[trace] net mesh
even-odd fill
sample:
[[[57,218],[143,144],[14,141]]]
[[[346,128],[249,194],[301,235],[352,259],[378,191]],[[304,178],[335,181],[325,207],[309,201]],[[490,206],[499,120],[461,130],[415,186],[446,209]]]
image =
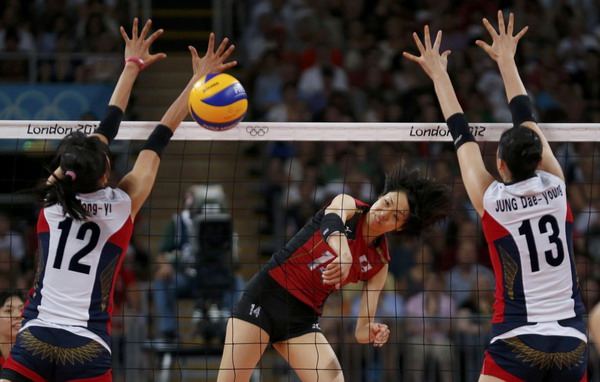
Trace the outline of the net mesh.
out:
[[[382,381],[397,380],[466,381],[477,380],[489,334],[494,289],[491,265],[477,215],[468,200],[445,124],[309,123],[243,123],[229,131],[214,133],[187,122],[177,131],[163,157],[154,189],[135,222],[134,234],[116,285],[113,331],[114,378],[129,381],[216,381],[226,321],[245,284],[267,261],[332,195],[344,192],[368,203],[374,201],[383,188],[384,172],[400,162],[452,187],[453,209],[448,220],[410,243],[390,236],[390,274],[380,297],[377,321],[390,325],[390,341],[382,349],[355,342],[354,330],[362,285],[353,283],[329,297],[319,325],[338,357],[347,381]],[[45,168],[60,138],[73,130],[94,131],[97,121],[4,121],[0,143],[3,167],[0,197],[4,230],[1,249],[2,289],[29,289],[33,281],[37,248],[35,227],[39,205],[26,190],[47,174]],[[570,202],[575,218],[574,254],[585,304],[589,309],[599,299],[598,268],[600,250],[598,125],[541,124],[566,174]],[[113,185],[130,169],[154,122],[124,122],[113,146]],[[255,370],[252,381],[295,381],[299,379],[280,355],[269,347]],[[471,125],[481,146],[488,169],[494,173],[497,139],[508,124]],[[590,347],[590,380],[598,380],[597,355]]]

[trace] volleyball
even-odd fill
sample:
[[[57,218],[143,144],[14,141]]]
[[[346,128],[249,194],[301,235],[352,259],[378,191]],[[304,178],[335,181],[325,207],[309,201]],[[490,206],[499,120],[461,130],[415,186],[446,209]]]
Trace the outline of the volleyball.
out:
[[[244,117],[248,106],[247,95],[243,86],[236,78],[228,74],[222,73],[214,73],[203,77],[195,83],[189,97],[189,110],[191,115],[196,122],[203,127],[215,131],[223,131],[231,128],[237,125]]]

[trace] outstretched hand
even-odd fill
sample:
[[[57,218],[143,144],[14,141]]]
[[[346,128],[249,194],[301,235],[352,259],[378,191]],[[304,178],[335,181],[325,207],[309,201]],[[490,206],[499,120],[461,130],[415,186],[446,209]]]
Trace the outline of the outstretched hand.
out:
[[[500,9],[498,12],[498,33],[495,29],[485,17],[482,22],[492,38],[492,45],[490,45],[481,40],[477,40],[476,44],[484,50],[494,61],[498,61],[500,58],[507,57],[511,58],[514,57],[519,40],[524,36],[528,29],[526,25],[517,35],[513,36],[514,24],[514,14],[510,12],[508,26],[505,26],[503,14]]]
[[[403,56],[421,65],[426,74],[432,79],[438,74],[447,72],[447,56],[452,52],[448,49],[441,54],[439,53],[442,37],[442,31],[438,31],[438,32],[432,46],[429,28],[426,24],[424,28],[424,45],[421,41],[416,32],[413,33],[413,38],[421,55],[419,57],[403,51]]]
[[[192,60],[194,75],[201,77],[213,73],[219,73],[236,65],[237,65],[237,61],[232,61],[225,63],[234,50],[236,45],[231,45],[226,49],[229,42],[229,38],[224,38],[216,51],[214,50],[215,42],[215,37],[214,33],[210,33],[209,41],[206,53],[202,58],[200,58],[196,49],[192,46],[188,47],[192,55]]]
[[[164,29],[159,29],[146,38],[150,30],[152,24],[152,20],[148,20],[141,31],[138,35],[138,25],[139,21],[138,18],[134,18],[133,22],[131,39],[127,34],[123,26],[119,28],[125,42],[125,52],[124,57],[125,59],[132,58],[141,58],[144,63],[143,67],[145,68],[155,62],[168,57],[165,53],[150,54],[149,50],[151,45],[158,37],[164,33]]]

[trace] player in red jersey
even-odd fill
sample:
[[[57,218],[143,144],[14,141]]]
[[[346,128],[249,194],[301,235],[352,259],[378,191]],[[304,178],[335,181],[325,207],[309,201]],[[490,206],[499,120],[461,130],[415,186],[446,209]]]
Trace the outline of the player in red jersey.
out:
[[[282,248],[275,253],[264,268],[249,282],[228,323],[223,355],[218,378],[219,382],[248,381],[269,342],[286,359],[303,381],[343,381],[344,377],[336,355],[319,327],[319,318],[328,295],[347,283],[365,281],[355,335],[358,343],[371,343],[378,348],[386,343],[390,334],[387,325],[374,322],[378,299],[388,273],[389,252],[384,234],[397,231],[414,236],[445,217],[450,205],[449,188],[430,179],[419,178],[417,172],[407,172],[399,167],[387,176],[383,193],[371,207],[347,194],[337,195],[328,206],[322,209]]]
[[[498,65],[504,84],[514,126],[503,132],[499,140],[496,162],[501,181],[496,181],[486,169],[481,152],[470,130],[447,71],[448,50],[440,54],[441,30],[432,43],[428,26],[424,32],[424,43],[414,32],[413,36],[420,53],[419,57],[404,52],[404,56],[418,63],[433,81],[437,97],[454,141],[463,180],[471,202],[481,218],[496,278],[496,286],[491,340],[488,346],[479,381],[485,382],[502,381],[578,382],[587,380],[587,338],[583,315],[585,311],[581,299],[572,251],[572,233],[573,219],[567,199],[563,171],[548,142],[535,121],[527,93],[519,75],[514,58],[518,42],[527,31],[527,26],[513,36],[514,16],[510,14],[507,26],[500,10],[498,16],[498,32],[485,18],[482,22],[492,38],[492,45],[480,41],[476,42]]]

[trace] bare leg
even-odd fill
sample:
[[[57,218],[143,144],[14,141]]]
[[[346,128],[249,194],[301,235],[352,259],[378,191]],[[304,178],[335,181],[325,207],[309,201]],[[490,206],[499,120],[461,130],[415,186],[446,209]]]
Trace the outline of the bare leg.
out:
[[[269,335],[259,327],[245,321],[234,318],[230,318],[228,322],[225,343],[219,372],[217,382],[245,382],[249,381],[252,374],[266,347],[269,342]]]
[[[298,375],[302,381],[309,382],[344,382],[344,376],[340,364],[334,351],[322,333],[309,333],[304,335],[284,341],[273,344],[273,346],[288,362]]]
[[[600,303],[597,303],[590,313],[589,318],[589,326],[591,337],[594,341],[590,341],[595,344],[597,350],[600,352]]]

